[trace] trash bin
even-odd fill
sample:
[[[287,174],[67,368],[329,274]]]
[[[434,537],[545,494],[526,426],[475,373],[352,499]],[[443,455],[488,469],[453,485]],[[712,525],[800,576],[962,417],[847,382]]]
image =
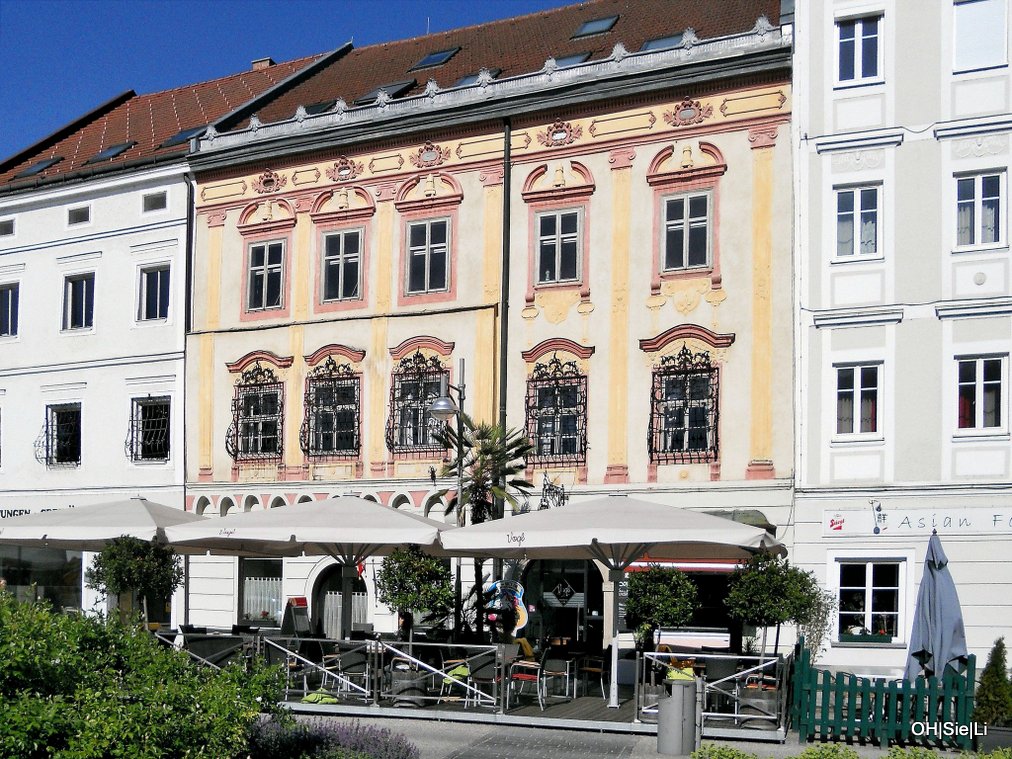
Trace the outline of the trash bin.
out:
[[[400,707],[419,707],[425,705],[425,681],[428,675],[420,673],[405,661],[398,661],[391,667],[391,693],[393,697],[393,705]]]
[[[658,701],[657,724],[657,752],[662,755],[677,756],[687,756],[695,750],[696,734],[696,679],[691,679],[665,681],[670,687],[671,696]]]

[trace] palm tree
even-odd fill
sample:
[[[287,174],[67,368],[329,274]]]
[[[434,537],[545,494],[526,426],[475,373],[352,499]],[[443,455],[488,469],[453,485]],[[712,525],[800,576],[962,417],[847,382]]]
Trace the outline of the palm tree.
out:
[[[460,433],[450,424],[435,435],[436,439],[449,450],[458,451],[460,457],[443,466],[442,476],[460,477],[461,488],[457,495],[458,520],[462,523],[467,507],[470,507],[471,523],[476,524],[503,517],[506,504],[513,512],[524,504],[533,489],[533,484],[523,478],[527,459],[535,451],[532,443],[523,432],[483,422],[475,423],[467,414],[462,414],[460,420]],[[475,559],[476,630],[479,635],[483,634],[482,559]]]

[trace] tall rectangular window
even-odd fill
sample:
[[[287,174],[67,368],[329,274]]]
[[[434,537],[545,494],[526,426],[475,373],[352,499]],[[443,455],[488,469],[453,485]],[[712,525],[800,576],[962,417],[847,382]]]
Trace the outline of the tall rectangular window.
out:
[[[63,320],[63,329],[68,330],[89,328],[93,327],[95,278],[94,272],[79,275],[65,277]]]
[[[891,561],[848,561],[839,563],[838,621],[840,635],[870,635],[898,637],[899,631],[901,562]]]
[[[439,396],[442,382],[448,379],[448,372],[442,365],[437,355],[427,356],[417,351],[401,359],[392,375],[389,412],[387,424],[386,439],[388,449],[394,453],[428,455],[442,455],[446,449],[436,438],[436,434],[446,426],[430,413],[431,404]]]
[[[19,299],[19,283],[0,284],[0,337],[11,337],[18,335]]]
[[[307,455],[316,457],[356,455],[359,449],[360,378],[352,375],[338,376],[335,372],[334,376],[320,376],[308,378],[305,402],[305,415],[301,432],[302,446]]]
[[[81,403],[72,403],[47,406],[46,413],[45,443],[44,458],[47,465],[64,465],[75,466],[81,464]]]
[[[954,56],[953,67],[955,72],[965,72],[1007,64],[1006,31],[1006,0],[954,0]]]
[[[534,451],[531,464],[559,463],[578,464],[585,462],[587,443],[587,378],[574,361],[561,362],[556,356],[549,360],[535,365],[528,381],[526,425],[527,433],[533,444]]]
[[[880,366],[876,365],[837,367],[837,400],[836,404],[837,414],[836,431],[838,435],[847,435],[877,433],[880,427],[879,418]]]
[[[990,429],[1001,428],[1004,423],[1003,399],[1006,382],[1005,374],[1007,357],[978,357],[957,360],[958,382],[958,429]]]
[[[666,198],[664,202],[664,214],[663,269],[669,271],[708,266],[710,261],[710,195],[706,192]]]
[[[713,365],[707,352],[693,353],[684,346],[678,354],[663,357],[653,373],[653,384],[649,438],[651,461],[655,463],[699,463],[717,460],[719,452],[718,435],[719,394],[717,367]]]
[[[252,244],[249,249],[248,293],[248,311],[282,308],[283,273],[284,267],[284,243],[280,241]]]
[[[837,81],[841,84],[856,84],[880,80],[881,58],[881,15],[872,17],[840,20],[836,21],[837,39]]]
[[[261,559],[241,558],[239,562],[240,570],[239,590],[241,601],[238,622],[267,627],[278,627],[281,623],[285,598],[283,594],[283,559]]]
[[[138,320],[155,320],[167,318],[170,298],[170,267],[165,265],[141,269]]]
[[[878,257],[880,249],[880,194],[878,186],[842,189],[836,191],[837,207],[837,238],[836,255],[840,258],[869,257]]]
[[[361,262],[361,232],[356,230],[327,234],[324,238],[323,284],[323,301],[333,301],[360,298]]]
[[[1001,173],[989,173],[957,178],[957,247],[1001,244],[1004,239],[1003,229],[1004,221],[1001,217],[1003,181],[1004,177]]]
[[[412,223],[408,225],[408,257],[407,290],[408,294],[443,291],[448,290],[449,234],[448,220],[442,219]]]
[[[538,215],[537,283],[556,283],[578,281],[580,276],[580,240],[581,234],[580,211],[570,211],[545,213]]]
[[[281,455],[281,406],[279,386],[266,386],[247,389],[242,393],[239,422],[239,458],[277,457]]]
[[[170,399],[166,397],[149,397],[132,399],[130,427],[127,442],[130,459],[134,461],[164,461],[169,458],[170,444]]]

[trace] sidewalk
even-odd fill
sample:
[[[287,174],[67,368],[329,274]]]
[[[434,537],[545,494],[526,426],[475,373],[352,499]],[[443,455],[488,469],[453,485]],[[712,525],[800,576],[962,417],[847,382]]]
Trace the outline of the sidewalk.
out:
[[[652,735],[636,735],[507,726],[472,723],[418,721],[389,718],[362,719],[347,717],[326,717],[321,719],[349,722],[356,721],[402,733],[419,748],[421,759],[661,759],[656,751],[656,737]],[[793,733],[785,743],[718,741],[718,745],[736,748],[766,758],[779,759],[799,754],[804,748]],[[886,750],[868,746],[852,746],[862,758],[880,759],[886,755]]]

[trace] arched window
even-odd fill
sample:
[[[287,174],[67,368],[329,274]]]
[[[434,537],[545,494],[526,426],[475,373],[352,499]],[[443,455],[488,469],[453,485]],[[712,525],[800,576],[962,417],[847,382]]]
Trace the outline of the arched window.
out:
[[[534,445],[535,452],[530,461],[531,465],[557,464],[572,465],[585,463],[587,436],[587,377],[580,370],[575,361],[562,362],[554,353],[551,359],[537,363],[528,379],[526,421],[527,434]]]

